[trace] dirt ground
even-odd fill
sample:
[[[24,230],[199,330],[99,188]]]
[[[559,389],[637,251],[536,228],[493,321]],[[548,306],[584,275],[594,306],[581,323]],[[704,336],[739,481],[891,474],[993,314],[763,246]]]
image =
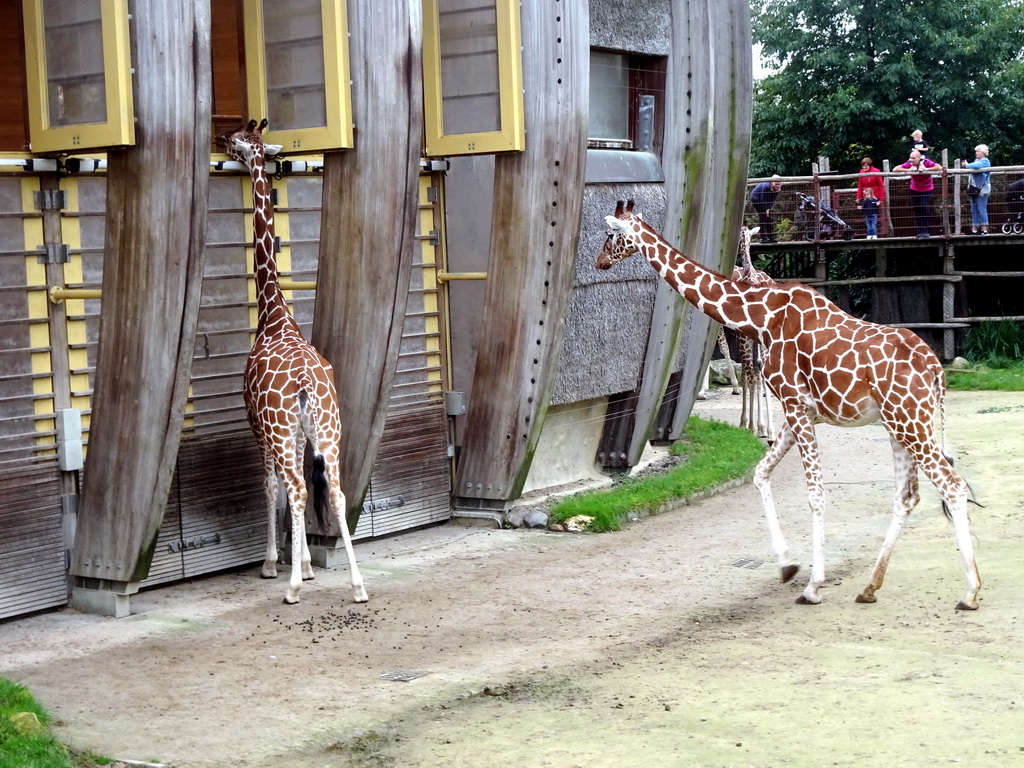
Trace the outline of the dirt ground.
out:
[[[416,766],[512,767],[845,766],[1024,765],[1024,491],[1019,454],[1024,443],[1024,398],[1020,394],[950,393],[948,441],[984,508],[970,508],[983,587],[977,613],[953,610],[965,587],[952,531],[930,487],[903,534],[876,605],[855,604],[888,524],[893,473],[887,437],[879,426],[847,430],[819,427],[828,494],[826,588],[821,606],[795,605],[809,569],[785,586],[778,581],[756,491],[748,484],[636,523],[618,534],[586,535],[442,526],[356,547],[371,602],[352,604],[345,571],[319,571],[295,607],[281,604],[285,580],[261,581],[256,568],[148,591],[133,598],[133,616],[116,621],[65,610],[0,624],[0,673],[28,685],[58,721],[57,734],[74,747],[116,757],[187,767]],[[776,472],[776,498],[792,554],[809,563],[810,525],[799,461],[794,451]],[[735,422],[740,399],[725,393],[698,404],[698,414]]]

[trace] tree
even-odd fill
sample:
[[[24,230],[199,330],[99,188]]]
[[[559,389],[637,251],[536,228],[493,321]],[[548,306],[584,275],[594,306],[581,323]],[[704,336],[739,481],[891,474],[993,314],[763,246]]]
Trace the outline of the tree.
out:
[[[1020,86],[1024,73],[1024,0],[752,0],[753,40],[762,45],[762,55],[773,72],[755,85],[751,176],[806,174],[817,156],[829,156],[832,170],[850,172],[858,170],[861,156],[904,162],[908,153],[911,131],[920,127],[935,153],[949,148],[951,158],[972,158],[975,144],[989,143],[994,165],[1024,164],[1024,98]]]

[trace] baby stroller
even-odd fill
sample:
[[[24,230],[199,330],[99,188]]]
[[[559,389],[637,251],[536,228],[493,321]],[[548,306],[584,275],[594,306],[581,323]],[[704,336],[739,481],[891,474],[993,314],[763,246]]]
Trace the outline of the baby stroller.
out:
[[[816,201],[814,197],[796,193],[801,201],[797,209],[794,222],[794,238],[802,240],[813,241],[815,232],[815,216],[812,212],[817,211],[820,222],[820,239],[834,239],[840,232],[843,240],[853,240],[853,228],[842,220],[831,206],[824,201]]]
[[[1002,233],[1007,234],[1024,234],[1024,178],[1011,183],[1007,186],[1006,195],[1007,210],[1009,215],[1009,220],[1002,225]]]

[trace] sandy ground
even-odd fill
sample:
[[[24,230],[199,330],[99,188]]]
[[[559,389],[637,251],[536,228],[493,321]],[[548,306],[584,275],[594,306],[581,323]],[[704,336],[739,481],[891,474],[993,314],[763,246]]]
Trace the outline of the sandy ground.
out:
[[[319,571],[295,607],[281,604],[285,581],[261,581],[256,568],[145,592],[133,598],[133,616],[116,621],[65,610],[0,624],[0,673],[28,685],[58,720],[57,733],[71,745],[114,757],[185,766],[530,766],[841,766],[1024,765],[1024,501],[1019,454],[1024,440],[1024,398],[1019,394],[950,394],[949,442],[984,507],[970,511],[983,587],[979,612],[953,611],[965,588],[952,531],[929,487],[898,545],[877,604],[855,605],[888,523],[893,476],[887,437],[879,426],[848,430],[819,427],[829,502],[826,586],[821,606],[796,606],[808,569],[788,585],[779,584],[756,492],[750,484],[633,524],[620,534],[581,535],[444,526],[356,546],[371,602],[351,604],[345,571]],[[776,471],[776,499],[794,557],[809,563],[810,528],[799,461],[794,451]],[[734,422],[739,399],[725,393],[697,405],[698,414]]]

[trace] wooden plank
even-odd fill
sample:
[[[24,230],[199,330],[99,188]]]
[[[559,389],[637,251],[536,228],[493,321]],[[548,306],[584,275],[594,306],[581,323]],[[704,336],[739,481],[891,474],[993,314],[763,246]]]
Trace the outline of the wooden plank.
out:
[[[694,102],[687,105],[686,88],[673,88],[673,114],[681,120],[687,109],[695,116],[686,137],[676,143],[675,151],[682,150],[681,162],[673,165],[675,173],[687,172],[680,177],[666,174],[670,205],[666,235],[669,242],[679,242],[682,251],[707,267],[729,274],[734,264],[745,202],[746,178],[750,147],[753,88],[750,7],[744,0],[692,2],[673,0],[673,49],[684,49],[701,40],[691,51],[687,69],[675,71],[688,74]],[[681,437],[692,408],[717,335],[717,325],[688,304],[680,346],[682,371],[669,440]],[[670,68],[683,63],[677,55],[670,60]],[[638,445],[633,444],[634,456],[639,459]],[[675,198],[675,190],[682,190],[681,199]]]
[[[455,490],[457,506],[504,506],[521,493],[539,437],[555,378],[574,275],[584,186],[589,48],[587,3],[582,0],[565,0],[555,14],[545,3],[526,3],[521,7],[525,102],[526,150],[495,157],[493,210],[489,262],[477,357]]]
[[[99,344],[88,455],[71,574],[83,578],[138,582],[146,577],[172,479],[188,391],[203,272],[209,171],[210,89],[210,23],[208,2],[183,3],[178,0],[152,0],[134,14],[133,55],[137,146],[108,151],[106,248],[103,273],[102,336]]]
[[[342,486],[348,500],[350,528],[357,523],[386,423],[389,396],[399,355],[416,240],[420,139],[422,132],[422,66],[420,4],[394,0],[349,3],[349,15],[352,103],[358,147],[351,151],[325,153],[319,268],[311,341],[333,365],[343,432],[341,451]]]

